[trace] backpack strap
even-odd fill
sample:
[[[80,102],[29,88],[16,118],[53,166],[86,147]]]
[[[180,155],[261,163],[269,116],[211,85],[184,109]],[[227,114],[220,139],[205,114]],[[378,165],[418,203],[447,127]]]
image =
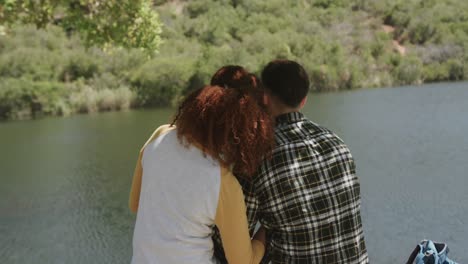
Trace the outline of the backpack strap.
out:
[[[406,263],[407,264],[413,264],[416,257],[420,251],[421,250],[420,245],[417,245],[409,257]]]

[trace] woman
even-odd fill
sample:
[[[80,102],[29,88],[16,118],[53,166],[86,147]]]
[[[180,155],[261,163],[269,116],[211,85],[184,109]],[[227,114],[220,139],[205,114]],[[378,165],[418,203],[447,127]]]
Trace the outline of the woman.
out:
[[[266,101],[264,98],[264,91],[258,87],[259,81],[255,76],[247,72],[243,67],[236,65],[226,65],[218,70],[211,78],[210,84],[224,87],[227,89],[241,89],[248,86],[257,87],[257,89],[253,89],[251,93],[258,101],[261,108],[265,110],[267,109]],[[220,263],[226,263],[227,261],[223,247],[220,234],[218,229],[214,228],[213,238],[214,246],[214,254]],[[237,171],[233,171],[242,186],[243,192],[249,191],[251,180],[249,177],[244,177]],[[249,232],[252,236],[258,224],[254,222],[249,222]],[[249,214],[252,212],[247,211],[248,220],[251,221]]]
[[[213,256],[212,230],[215,225],[219,229],[227,260],[231,263],[259,263],[264,253],[265,234],[263,230],[256,234],[251,242],[248,231],[245,207],[241,187],[229,169],[233,168],[241,175],[253,175],[262,158],[270,152],[273,144],[273,128],[268,115],[264,108],[258,105],[257,82],[254,76],[248,75],[251,81],[235,89],[228,89],[218,86],[207,86],[192,93],[182,102],[172,126],[167,125],[158,128],[141,150],[133,181],[130,199],[130,208],[134,211],[138,211],[133,240],[133,254],[132,263],[215,263]]]

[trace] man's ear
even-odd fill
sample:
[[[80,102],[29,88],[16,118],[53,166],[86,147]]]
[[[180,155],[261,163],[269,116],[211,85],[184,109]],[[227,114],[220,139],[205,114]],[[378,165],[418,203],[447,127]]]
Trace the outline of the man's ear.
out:
[[[307,101],[307,97],[308,96],[304,97],[300,103],[299,108],[299,109],[303,108]]]

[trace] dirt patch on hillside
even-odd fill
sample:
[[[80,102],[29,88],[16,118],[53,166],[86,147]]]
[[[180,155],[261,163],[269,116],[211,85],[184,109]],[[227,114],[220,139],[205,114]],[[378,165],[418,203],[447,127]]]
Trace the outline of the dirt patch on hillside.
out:
[[[407,51],[406,47],[403,45],[397,40],[394,40],[392,41],[393,49],[401,55],[403,56],[406,55]],[[393,34],[394,30],[395,32],[395,27],[388,25],[383,25],[382,27],[383,31],[387,33],[388,34]]]

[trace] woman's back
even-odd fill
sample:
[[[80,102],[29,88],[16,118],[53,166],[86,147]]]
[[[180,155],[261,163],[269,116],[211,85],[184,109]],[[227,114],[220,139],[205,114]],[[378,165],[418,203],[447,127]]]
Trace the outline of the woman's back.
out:
[[[274,141],[272,123],[266,108],[259,105],[262,97],[254,91],[256,83],[251,75],[246,74],[250,81],[245,86],[238,89],[229,89],[219,86],[206,86],[191,93],[181,102],[173,122],[177,128],[167,133],[162,133],[175,126],[162,126],[156,130],[140,152],[132,183],[129,202],[130,209],[138,214],[134,235],[132,264],[159,263],[167,264],[174,263],[214,263],[212,235],[215,224],[219,229],[227,260],[233,264],[257,264],[263,259],[265,235],[264,229],[257,233],[252,240],[249,235],[246,211],[242,189],[229,167],[241,174],[253,175],[264,156],[270,153]]]
[[[144,150],[142,160],[143,175],[138,214],[134,234],[133,263],[213,263],[213,247],[211,236],[216,214],[221,181],[221,173],[219,163],[203,153],[200,149],[192,146],[187,148],[180,143],[177,138],[176,130],[172,130],[147,143]]]

